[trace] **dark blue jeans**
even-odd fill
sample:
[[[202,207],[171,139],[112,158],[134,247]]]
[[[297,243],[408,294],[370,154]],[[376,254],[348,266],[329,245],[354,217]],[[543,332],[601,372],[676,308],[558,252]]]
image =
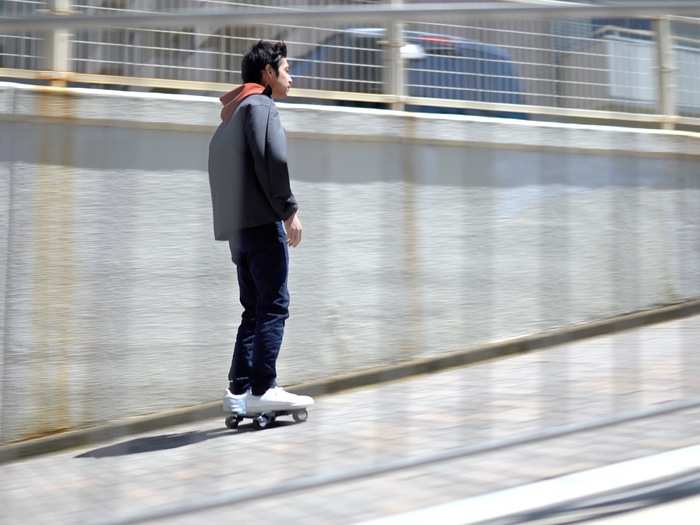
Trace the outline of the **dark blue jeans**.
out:
[[[287,287],[288,266],[289,262],[287,240],[282,221],[240,230],[238,237],[229,241],[233,261],[236,265],[241,303],[243,307],[242,319],[238,331],[229,375],[230,389],[235,394],[240,394],[250,387],[254,395],[261,395],[269,388],[276,384],[276,364],[283,337],[285,321],[288,317],[289,295]]]

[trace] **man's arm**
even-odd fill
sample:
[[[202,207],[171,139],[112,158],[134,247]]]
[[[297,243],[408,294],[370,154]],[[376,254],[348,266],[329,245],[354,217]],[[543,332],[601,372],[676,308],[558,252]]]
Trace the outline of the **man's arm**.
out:
[[[294,216],[298,208],[295,198],[291,190],[287,164],[287,155],[286,138],[282,128],[277,110],[274,106],[252,105],[249,108],[249,119],[245,128],[246,138],[254,159],[256,175],[267,198],[275,213],[285,221]]]

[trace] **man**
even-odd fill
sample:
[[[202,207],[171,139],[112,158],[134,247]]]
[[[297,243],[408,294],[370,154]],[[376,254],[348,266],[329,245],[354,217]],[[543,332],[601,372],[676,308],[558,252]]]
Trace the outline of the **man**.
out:
[[[302,230],[297,203],[291,190],[287,165],[286,137],[273,99],[285,98],[292,84],[285,44],[261,41],[251,48],[242,60],[241,71],[244,84],[221,97],[223,108],[221,114],[222,121],[210,142],[209,157],[209,176],[213,207],[215,239],[229,241],[232,258],[236,266],[243,314],[237,335],[229,375],[229,387],[224,397],[224,410],[239,414],[304,408],[313,404],[312,397],[290,394],[276,384],[276,363],[282,341],[285,321],[288,317],[289,294],[287,288],[288,246],[297,247],[301,241]]]

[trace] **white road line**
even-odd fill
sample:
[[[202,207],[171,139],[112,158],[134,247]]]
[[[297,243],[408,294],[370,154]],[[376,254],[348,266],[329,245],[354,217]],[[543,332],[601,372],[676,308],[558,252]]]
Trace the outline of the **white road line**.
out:
[[[509,516],[571,501],[662,479],[680,475],[700,468],[700,446],[694,446],[643,458],[618,463],[590,470],[475,497],[468,498],[418,510],[363,522],[357,525],[421,525],[428,523],[438,523],[442,525],[467,525]]]
[[[587,525],[657,525],[661,524],[682,525],[697,525],[700,517],[700,497],[695,497],[684,499],[638,511],[635,511],[613,517],[594,520],[585,523]]]

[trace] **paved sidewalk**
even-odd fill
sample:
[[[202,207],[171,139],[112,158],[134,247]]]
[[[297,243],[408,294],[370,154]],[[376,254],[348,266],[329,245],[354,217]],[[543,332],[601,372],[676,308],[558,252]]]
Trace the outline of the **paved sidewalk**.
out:
[[[237,433],[223,427],[223,417],[116,440],[97,446],[37,457],[0,466],[0,515],[3,523],[99,523],[138,513],[269,487],[304,477],[334,474],[405,458],[420,457],[449,449],[656,406],[665,402],[699,395],[700,347],[700,315],[527,354],[320,398],[305,424],[284,424],[258,433],[245,423]],[[241,516],[253,523],[351,523],[418,508],[637,457],[700,443],[700,410],[692,410],[600,430],[296,494],[167,519],[163,523],[206,523]]]

